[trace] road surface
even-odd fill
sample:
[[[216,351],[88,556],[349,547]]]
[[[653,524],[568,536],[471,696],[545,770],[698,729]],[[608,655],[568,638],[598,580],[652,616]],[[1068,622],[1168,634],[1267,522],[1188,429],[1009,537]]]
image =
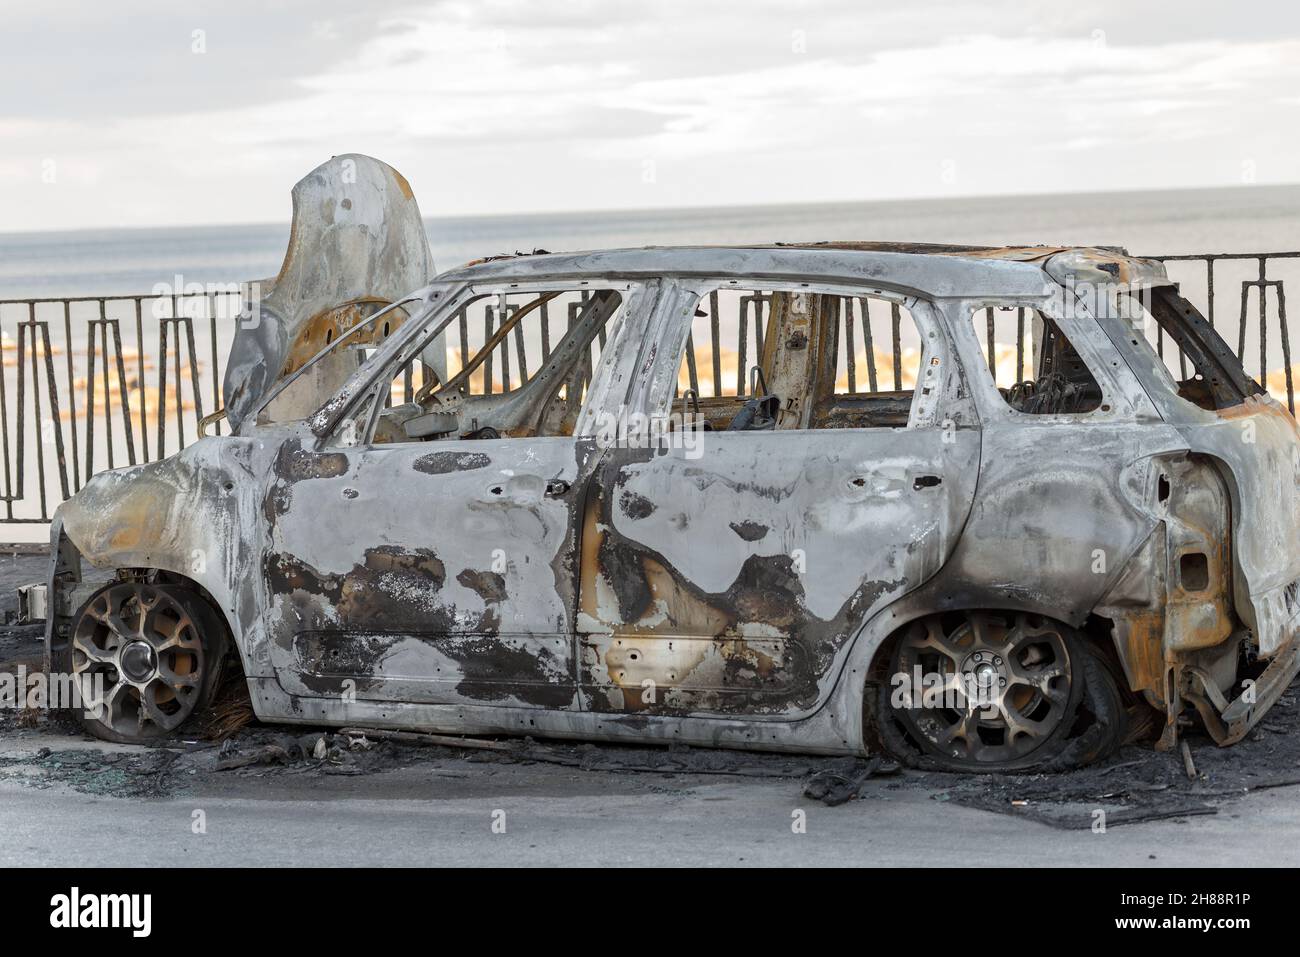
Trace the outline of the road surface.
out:
[[[697,866],[924,865],[995,866],[1074,865],[1300,865],[1300,790],[1290,786],[1262,790],[1220,807],[1218,813],[1108,827],[1103,834],[1087,827],[1067,829],[938,800],[934,789],[917,787],[901,777],[871,779],[860,798],[834,808],[806,799],[799,779],[592,771],[550,764],[476,763],[455,752],[429,759],[411,749],[390,769],[353,775],[320,774],[310,763],[222,772],[180,769],[166,798],[117,797],[95,792],[117,762],[142,755],[143,749],[104,745],[42,732],[26,732],[0,741],[0,757],[9,762],[0,783],[0,866],[360,865],[447,866],[469,865],[688,865]],[[88,749],[103,765],[80,792],[50,769],[39,748],[51,748],[64,768],[75,750]]]

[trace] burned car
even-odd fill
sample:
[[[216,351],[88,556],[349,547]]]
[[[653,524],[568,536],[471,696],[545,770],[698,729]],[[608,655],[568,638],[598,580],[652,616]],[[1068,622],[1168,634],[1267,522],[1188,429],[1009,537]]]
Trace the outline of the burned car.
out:
[[[657,248],[498,257],[449,270],[415,293],[333,309],[281,346],[280,373],[256,383],[226,380],[231,434],[207,436],[166,460],[99,474],[56,513],[48,638],[51,667],[104,676],[103,708],[85,726],[100,737],[133,742],[169,734],[207,707],[222,669],[240,667],[261,721],[850,754],[885,750],[912,764],[961,770],[1043,769],[1091,761],[1134,738],[1169,747],[1191,717],[1220,745],[1241,739],[1296,675],[1300,569],[1296,422],[1265,393],[1157,263],[1103,248],[983,248],[827,242],[736,248]],[[1177,345],[1186,375],[1152,347],[1156,332]],[[82,577],[87,565],[114,573],[107,584]]]

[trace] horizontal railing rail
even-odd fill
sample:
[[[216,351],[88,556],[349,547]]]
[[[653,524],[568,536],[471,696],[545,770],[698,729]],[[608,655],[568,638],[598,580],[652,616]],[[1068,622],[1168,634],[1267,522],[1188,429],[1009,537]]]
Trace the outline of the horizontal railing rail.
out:
[[[100,470],[166,458],[196,439],[205,413],[220,409],[223,368],[245,298],[237,283],[197,292],[0,300],[0,522],[48,524],[54,508]],[[1300,283],[1300,251],[1263,253],[1185,254],[1154,256],[1240,356],[1247,370],[1294,413],[1296,381],[1285,293],[1287,282]],[[732,329],[720,318],[716,294],[701,304],[709,317],[713,389],[721,384],[723,343],[735,337],[737,393],[743,395],[751,342],[761,353],[768,294],[757,291],[746,294]],[[853,307],[843,310],[851,391],[861,379],[875,389],[878,381],[870,328],[858,310],[866,350],[862,376],[857,369]],[[495,376],[491,364],[485,371],[489,391],[494,378],[511,381],[511,339],[502,339]],[[1021,314],[1006,347],[1014,350],[1017,375],[1025,368],[1025,320]],[[1173,370],[1186,371],[1186,360],[1158,329],[1153,340]],[[448,338],[462,364],[469,355],[465,315]],[[896,315],[893,322],[892,383],[898,389],[900,348]],[[528,370],[522,340],[516,335],[513,369],[526,378]],[[694,336],[687,350],[688,380],[698,390]],[[411,397],[415,383],[408,369],[394,399]],[[501,319],[489,309],[483,316],[487,336]],[[550,353],[549,326],[543,321],[543,356]],[[990,313],[988,360],[996,361]]]

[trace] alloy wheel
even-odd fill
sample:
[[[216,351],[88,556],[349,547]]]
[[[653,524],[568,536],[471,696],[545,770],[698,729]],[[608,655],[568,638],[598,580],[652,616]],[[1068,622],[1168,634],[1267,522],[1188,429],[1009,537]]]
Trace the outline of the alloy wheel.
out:
[[[955,626],[936,615],[914,623],[902,637],[895,652],[894,671],[910,692],[894,712],[916,743],[947,764],[966,767],[1001,766],[1025,761],[1050,742],[1060,738],[1072,717],[1076,701],[1068,628],[1053,621],[1035,615],[970,612]]]
[[[70,644],[72,672],[80,687],[91,689],[84,706],[99,724],[124,737],[153,737],[175,731],[192,713],[202,693],[205,659],[200,628],[181,600],[165,586],[139,582],[119,582],[100,591],[86,604],[74,626]]]

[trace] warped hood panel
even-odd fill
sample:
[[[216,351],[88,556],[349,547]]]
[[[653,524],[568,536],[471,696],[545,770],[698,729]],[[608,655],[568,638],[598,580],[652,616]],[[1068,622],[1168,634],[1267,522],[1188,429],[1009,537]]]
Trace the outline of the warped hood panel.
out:
[[[296,370],[331,340],[365,317],[428,283],[436,273],[418,206],[406,178],[385,163],[361,154],[342,154],[316,168],[293,187],[293,224],[283,265],[275,278],[255,283],[234,338],[224,380],[225,413],[235,429],[279,380]],[[392,322],[405,318],[399,311]]]

